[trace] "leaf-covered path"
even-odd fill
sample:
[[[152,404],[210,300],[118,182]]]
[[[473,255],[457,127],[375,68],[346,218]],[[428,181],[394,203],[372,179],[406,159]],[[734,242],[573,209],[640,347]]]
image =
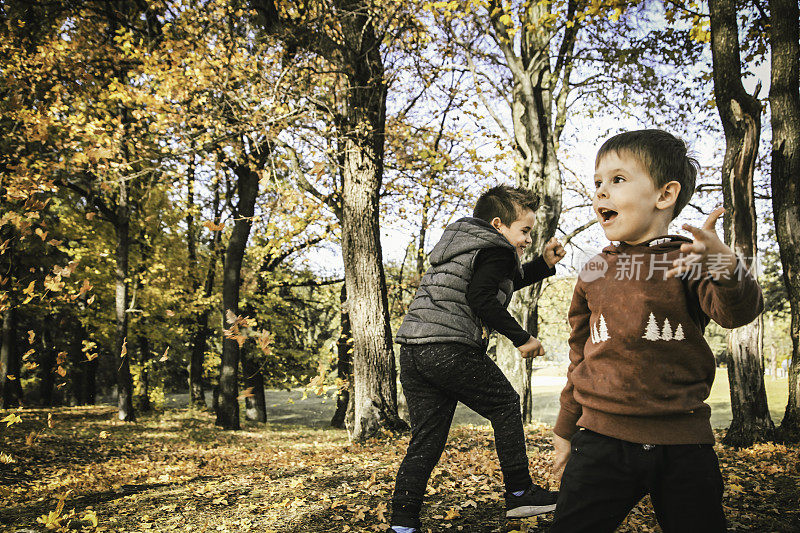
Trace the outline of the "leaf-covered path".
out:
[[[117,422],[112,407],[24,410],[22,422],[2,430],[3,445],[0,454],[0,528],[4,531],[62,529],[93,531],[185,531],[194,533],[221,531],[300,532],[384,531],[388,525],[388,502],[397,468],[408,442],[408,436],[391,436],[361,445],[348,444],[346,431],[271,425],[230,433],[215,429],[210,413],[172,409],[128,425]],[[452,429],[448,447],[431,480],[424,522],[431,531],[547,531],[549,517],[509,523],[502,520],[502,487],[490,429],[485,426],[463,426]],[[717,446],[726,482],[725,503],[731,531],[800,531],[800,447],[765,444],[738,451]],[[530,462],[534,475],[549,482],[551,451],[548,426],[527,426]],[[630,514],[620,531],[659,531],[646,501]]]

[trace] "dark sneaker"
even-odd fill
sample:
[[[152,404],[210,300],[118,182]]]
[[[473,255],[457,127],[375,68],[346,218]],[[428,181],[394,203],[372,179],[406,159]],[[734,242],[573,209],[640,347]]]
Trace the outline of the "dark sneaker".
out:
[[[506,518],[520,518],[534,516],[555,510],[558,493],[546,490],[534,484],[529,487],[521,496],[515,496],[511,493],[506,493]]]

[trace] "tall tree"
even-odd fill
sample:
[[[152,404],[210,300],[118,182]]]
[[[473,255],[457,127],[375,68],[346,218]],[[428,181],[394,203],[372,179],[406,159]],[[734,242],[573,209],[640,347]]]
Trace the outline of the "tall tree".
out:
[[[724,224],[725,239],[747,268],[751,268],[756,264],[757,246],[756,218],[753,179],[760,135],[761,105],[756,97],[747,93],[742,85],[742,78],[736,0],[709,0],[711,20],[711,44],[715,99],[725,134],[726,148],[722,169],[722,181],[725,213]],[[736,446],[750,446],[753,442],[771,439],[774,429],[768,408],[764,380],[764,369],[762,349],[762,321],[760,317],[750,324],[731,331],[729,337],[728,371],[733,419],[724,439],[725,443]]]
[[[771,112],[772,140],[771,176],[772,200],[776,233],[783,270],[783,279],[788,295],[791,317],[791,329],[792,351],[789,369],[789,398],[780,429],[783,438],[796,441],[800,438],[800,318],[800,81],[800,17],[797,0],[770,0],[771,81],[769,99]]]
[[[270,156],[269,145],[253,146],[251,138],[243,137],[243,144],[249,145],[249,157],[244,161],[228,161],[228,165],[236,178],[236,189],[237,203],[232,214],[234,221],[234,226],[228,241],[223,268],[223,278],[222,293],[224,319],[230,328],[234,328],[239,320],[239,304],[242,264],[255,210],[255,204],[259,186],[259,176],[258,171],[264,168]],[[226,429],[239,429],[238,381],[240,344],[232,335],[224,335],[219,381],[220,393],[216,416],[216,424]],[[220,154],[224,160],[224,154]]]
[[[341,203],[342,251],[354,349],[354,420],[350,436],[357,441],[371,437],[383,428],[398,429],[407,427],[397,414],[395,358],[391,342],[386,285],[382,259],[379,222],[379,196],[383,175],[384,139],[386,104],[386,88],[381,48],[382,36],[375,31],[376,5],[362,0],[336,0],[332,2],[278,3],[271,0],[251,0],[265,31],[279,38],[289,50],[305,49],[325,59],[337,72],[345,86],[341,111],[333,116],[342,168]]]

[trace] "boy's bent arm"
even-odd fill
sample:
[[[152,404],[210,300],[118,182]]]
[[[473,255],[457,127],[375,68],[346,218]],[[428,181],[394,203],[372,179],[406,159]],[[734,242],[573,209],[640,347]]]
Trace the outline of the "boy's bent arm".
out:
[[[569,340],[570,350],[569,356],[570,362],[567,374],[567,382],[561,394],[560,399],[561,408],[553,432],[560,437],[569,440],[578,429],[577,422],[582,413],[582,406],[574,399],[574,386],[572,380],[572,372],[583,360],[584,347],[589,336],[590,327],[589,322],[591,314],[586,301],[581,280],[579,279],[574,292],[568,315],[571,331]]]
[[[764,305],[762,292],[758,283],[745,266],[741,259],[737,257],[737,265],[734,279],[724,283],[718,282],[708,275],[697,281],[693,282],[700,306],[704,313],[724,328],[730,329],[740,327],[753,321],[763,310]]]
[[[551,267],[548,265],[543,256],[539,256],[533,260],[522,265],[523,275],[517,273],[514,278],[514,289],[515,291],[533,284],[555,274],[556,272],[555,266]]]
[[[510,340],[517,347],[524,345],[532,337],[519,324],[497,298],[501,282],[509,279],[513,270],[517,269],[516,260],[508,250],[490,248],[480,251],[474,268],[473,276],[468,286],[466,296],[467,302],[472,310],[484,325],[496,331]]]

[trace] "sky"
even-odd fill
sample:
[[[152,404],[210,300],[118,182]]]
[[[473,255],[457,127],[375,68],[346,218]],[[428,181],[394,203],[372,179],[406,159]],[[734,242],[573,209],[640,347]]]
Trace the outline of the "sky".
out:
[[[588,190],[593,190],[594,156],[605,138],[598,137],[604,132],[658,127],[634,117],[623,117],[601,113],[591,118],[584,116],[571,116],[561,137],[571,139],[568,152],[560,154],[563,163],[567,164]],[[559,275],[574,275],[586,260],[606,246],[608,242],[599,226],[595,225],[573,239],[567,249],[568,255],[558,268]],[[381,221],[381,242],[385,262],[401,262],[412,238],[407,221],[386,219]],[[702,133],[696,138],[684,138],[693,154],[712,180],[715,170],[721,166],[725,143],[724,137]],[[343,272],[341,253],[335,245],[312,251],[306,258],[311,269],[322,277],[340,277]],[[758,82],[762,84],[761,97],[768,95],[770,77],[768,60],[751,70],[744,80],[745,89],[751,93]],[[705,222],[707,216],[688,206],[671,225],[671,233],[689,235],[681,226],[686,223],[698,226]],[[569,213],[567,223],[562,216],[562,222],[567,232],[595,217],[589,206]],[[721,191],[694,196],[691,202],[701,206],[706,213],[722,203]],[[432,228],[426,247],[427,252],[440,238],[443,228]],[[509,109],[499,109],[508,130],[512,129]],[[760,214],[772,208],[768,200],[758,200],[757,207]],[[580,200],[564,193],[564,208]],[[453,215],[452,220],[471,214],[471,209],[464,208]],[[509,173],[508,177],[498,176],[497,183],[513,184],[513,178]],[[498,133],[500,129],[487,118],[482,127],[494,128]],[[762,116],[762,127],[769,125],[768,111]],[[759,235],[765,235],[764,223],[759,226]],[[763,129],[762,136],[769,135],[768,127]],[[719,221],[716,227],[721,236],[722,229]],[[509,160],[507,168],[511,168],[514,162]],[[756,181],[763,180],[763,176],[756,176]],[[761,247],[768,245],[762,238]],[[714,112],[713,117],[718,121],[718,116]]]

